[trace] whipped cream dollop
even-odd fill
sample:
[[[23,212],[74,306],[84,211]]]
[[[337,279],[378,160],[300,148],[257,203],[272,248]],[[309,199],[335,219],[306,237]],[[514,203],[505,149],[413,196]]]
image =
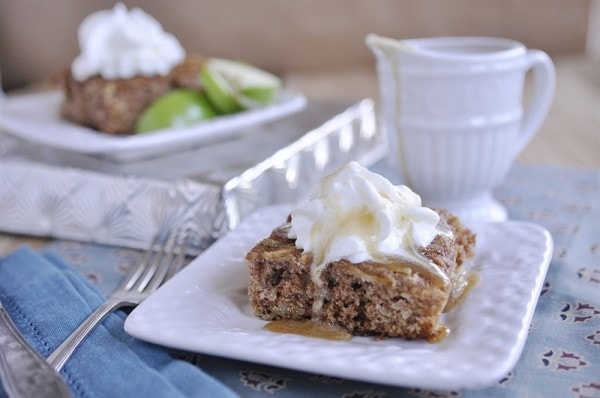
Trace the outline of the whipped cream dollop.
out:
[[[185,57],[185,51],[176,38],[172,35],[164,31],[160,23],[151,16],[138,8],[133,8],[129,12],[124,4],[118,2],[113,9],[94,12],[85,18],[79,27],[78,39],[81,52],[72,63],[71,69],[74,78],[80,82],[98,74],[105,79],[127,79],[137,76],[152,76],[168,74],[172,68],[183,61]]]
[[[293,209],[291,213],[292,218],[288,237],[295,240],[296,247],[313,254],[312,278],[317,284],[321,270],[329,263],[343,259],[356,263],[371,261],[389,263],[400,259],[427,266],[430,272],[441,273],[420,252],[422,248],[428,246],[438,234],[448,234],[449,232],[439,227],[440,217],[436,212],[421,205],[421,197],[404,185],[395,186],[381,175],[371,172],[354,161],[325,178],[311,192],[308,199]]]

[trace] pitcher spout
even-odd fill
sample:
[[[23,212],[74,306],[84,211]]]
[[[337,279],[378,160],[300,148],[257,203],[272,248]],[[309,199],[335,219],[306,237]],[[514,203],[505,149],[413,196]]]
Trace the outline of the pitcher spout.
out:
[[[386,53],[411,52],[416,49],[411,45],[405,41],[385,37],[375,34],[368,34],[366,37],[366,43],[369,48],[373,51],[377,49]]]

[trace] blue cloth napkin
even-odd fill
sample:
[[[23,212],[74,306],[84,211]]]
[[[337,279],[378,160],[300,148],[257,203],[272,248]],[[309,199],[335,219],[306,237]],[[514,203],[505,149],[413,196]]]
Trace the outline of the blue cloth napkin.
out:
[[[173,359],[164,348],[136,339],[123,331],[125,314],[121,311],[111,315],[89,335],[60,372],[68,382],[74,397],[233,397],[237,395],[197,367],[184,361]],[[0,260],[0,299],[16,325],[31,345],[46,357],[97,307],[104,301],[102,295],[72,268],[50,253],[39,254],[27,248],[22,248]],[[5,396],[4,391],[0,389],[0,396]]]

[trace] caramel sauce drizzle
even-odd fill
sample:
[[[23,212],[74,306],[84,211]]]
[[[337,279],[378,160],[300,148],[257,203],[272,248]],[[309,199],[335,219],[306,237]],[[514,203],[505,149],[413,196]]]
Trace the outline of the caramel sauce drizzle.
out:
[[[459,282],[458,280],[459,286],[453,286],[451,293],[445,308],[443,312],[447,313],[451,311],[461,304],[472,290],[478,283],[480,279],[479,274],[474,271],[470,271],[465,278],[464,274]]]
[[[449,312],[462,303],[467,295],[479,281],[478,273],[471,272],[465,276],[465,274],[457,274],[452,280],[434,263],[415,251],[415,253],[424,260],[417,262],[406,259],[380,259],[382,266],[394,272],[419,273],[440,289],[452,284],[451,294],[443,312]],[[302,320],[275,320],[265,324],[264,329],[279,333],[288,333],[339,341],[351,340],[352,336],[349,332],[338,326],[322,322],[314,319]],[[312,279],[318,287],[323,287],[320,275],[326,265],[321,261],[314,259],[311,268]],[[292,224],[288,222],[283,224],[273,231],[276,236],[287,239]],[[320,288],[321,294],[315,298],[313,305],[313,314],[318,313],[323,303],[325,295],[324,288]],[[449,333],[449,329],[444,329],[444,332],[432,337],[428,342],[437,343],[443,340]],[[370,273],[364,275],[371,277]]]
[[[296,334],[311,337],[315,337],[329,340],[342,341],[346,341],[351,339],[352,335],[344,329],[338,326],[315,320],[275,320],[268,323],[264,326],[264,329],[274,332],[281,333]]]

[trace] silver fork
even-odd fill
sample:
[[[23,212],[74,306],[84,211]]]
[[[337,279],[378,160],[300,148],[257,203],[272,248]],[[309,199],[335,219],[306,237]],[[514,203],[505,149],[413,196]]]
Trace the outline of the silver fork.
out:
[[[190,242],[190,234],[185,232],[175,232],[163,240],[157,235],[143,256],[139,263],[134,266],[118,287],[105,302],[92,313],[47,359],[48,363],[59,372],[79,345],[94,328],[98,324],[109,314],[122,307],[135,307],[151,294],[164,282],[180,270],[184,262],[186,250]],[[162,241],[158,250],[159,241]]]

